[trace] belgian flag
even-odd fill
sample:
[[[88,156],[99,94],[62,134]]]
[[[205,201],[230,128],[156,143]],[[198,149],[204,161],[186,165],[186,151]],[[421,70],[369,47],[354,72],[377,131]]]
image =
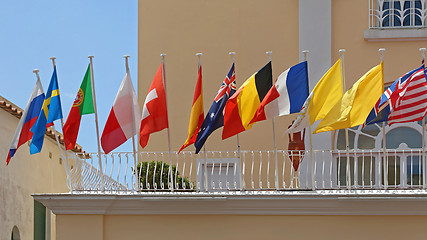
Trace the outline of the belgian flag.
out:
[[[253,123],[250,123],[254,116],[260,104],[272,86],[272,71],[271,62],[268,62],[266,65],[248,79],[242,85],[233,95],[226,104],[224,112],[224,126],[222,135],[222,139],[225,139],[251,128]]]

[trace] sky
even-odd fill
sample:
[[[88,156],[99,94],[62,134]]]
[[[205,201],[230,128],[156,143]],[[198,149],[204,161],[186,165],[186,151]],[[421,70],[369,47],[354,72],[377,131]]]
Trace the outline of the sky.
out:
[[[83,78],[89,62],[88,55],[93,55],[94,75],[100,134],[101,134],[118,90],[125,75],[125,63],[123,55],[130,55],[129,62],[130,71],[135,90],[137,90],[137,38],[138,0],[115,1],[109,0],[77,0],[69,1],[47,0],[29,1],[0,1],[0,95],[24,110],[36,81],[36,76],[32,71],[38,68],[43,87],[46,92],[53,70],[52,63],[49,57],[56,57],[57,72],[64,119],[65,122]],[[83,116],[77,143],[81,145],[86,152],[97,152],[97,146],[95,126],[95,116],[93,114]],[[131,140],[114,151],[132,151]],[[55,126],[58,131],[62,132],[60,121],[56,121]]]

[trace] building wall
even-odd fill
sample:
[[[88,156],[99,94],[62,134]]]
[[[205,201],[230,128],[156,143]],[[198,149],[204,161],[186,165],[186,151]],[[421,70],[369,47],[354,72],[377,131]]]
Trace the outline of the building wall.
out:
[[[424,230],[427,216],[264,216],[188,215],[139,216],[93,215],[57,215],[58,239],[66,240],[77,239],[105,240],[122,239],[231,239],[350,239],[405,239],[409,235],[415,239],[422,239],[425,235]]]
[[[8,166],[6,166],[6,158],[8,154],[10,144],[19,121],[19,119],[2,109],[0,109],[0,156],[2,156],[0,163],[0,239],[10,239],[12,230],[15,225],[19,228],[21,239],[33,239],[33,233],[34,201],[30,194],[39,193],[49,193],[68,192],[66,185],[66,176],[64,166],[59,163],[60,154],[56,142],[46,136],[43,149],[40,153],[30,156],[29,153],[29,145],[25,144],[20,147]],[[55,239],[55,219],[54,215],[50,215],[52,224],[50,229],[52,238],[50,239]]]
[[[231,66],[231,57],[227,54],[231,51],[235,52],[237,87],[268,62],[268,58],[265,52],[272,50],[273,78],[277,77],[280,73],[299,61],[298,36],[298,1],[292,0],[270,0],[266,1],[246,0],[227,1],[223,0],[214,1],[200,0],[177,1],[171,0],[160,1],[139,0],[138,67],[138,92],[140,106],[143,106],[146,94],[160,63],[160,53],[166,53],[166,74],[171,140],[172,150],[178,150],[186,139],[191,108],[197,76],[197,58],[194,53],[202,52],[204,108],[207,113],[220,86]],[[264,121],[254,125],[251,130],[240,134],[240,142],[243,150],[262,150],[273,149],[272,130],[272,121]],[[209,138],[206,144],[207,150],[237,150],[236,137],[221,141],[222,129],[218,129]],[[145,150],[150,151],[167,151],[167,133],[165,129],[160,133],[152,134]],[[287,137],[282,137],[282,133],[291,121],[289,117],[282,117],[276,121],[278,147],[284,149],[287,145]],[[187,149],[192,151],[194,147],[190,145]]]
[[[394,39],[390,41],[368,41],[364,39],[364,31],[368,29],[369,25],[368,20],[368,0],[357,1],[347,0],[332,0],[332,61],[335,62],[339,57],[339,49],[343,48],[346,49],[345,58],[345,71],[347,83],[347,89],[372,67],[380,63],[380,59],[379,48],[385,48],[384,61],[384,77],[385,82],[393,82],[407,72],[420,66],[421,64],[421,54],[418,48],[427,47],[427,41],[411,41],[400,39]]]

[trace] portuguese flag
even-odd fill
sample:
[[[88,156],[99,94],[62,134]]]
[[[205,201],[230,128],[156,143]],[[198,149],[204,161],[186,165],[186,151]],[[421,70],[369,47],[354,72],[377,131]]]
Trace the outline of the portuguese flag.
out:
[[[72,107],[65,123],[63,127],[63,131],[64,139],[66,150],[73,149],[75,146],[80,125],[81,117],[82,115],[94,113],[94,107],[92,95],[92,90],[90,74],[90,63],[86,72],[78,92]]]

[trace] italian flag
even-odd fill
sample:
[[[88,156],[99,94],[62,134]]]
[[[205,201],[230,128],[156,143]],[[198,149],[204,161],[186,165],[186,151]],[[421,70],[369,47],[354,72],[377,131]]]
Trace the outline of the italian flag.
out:
[[[94,113],[94,107],[92,93],[92,88],[90,74],[90,63],[86,72],[72,107],[63,128],[64,141],[66,150],[73,149],[76,143],[82,115]]]

